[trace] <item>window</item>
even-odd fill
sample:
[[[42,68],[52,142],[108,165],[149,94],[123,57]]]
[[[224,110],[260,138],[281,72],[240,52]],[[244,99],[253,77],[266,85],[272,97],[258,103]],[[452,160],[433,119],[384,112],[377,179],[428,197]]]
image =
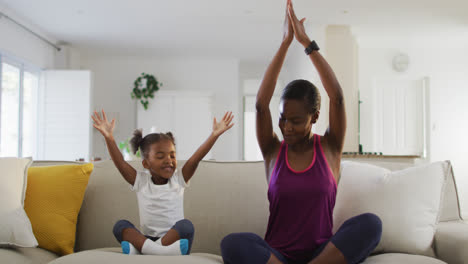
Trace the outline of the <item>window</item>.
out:
[[[23,106],[22,104],[23,111],[22,130],[23,132],[21,145],[22,153],[21,153],[23,157],[35,156],[36,145],[37,123],[37,118],[36,114],[39,83],[38,73],[26,72],[24,73],[23,90]]]
[[[263,160],[263,157],[257,141],[256,132],[256,111],[255,106],[256,98],[256,94],[260,86],[262,80],[258,79],[249,79],[244,81],[243,115],[243,160],[254,161]],[[279,115],[280,94],[274,94],[271,99],[270,104],[270,111],[272,119],[273,130],[281,141],[282,139],[282,135],[278,125]],[[282,83],[279,79],[275,91],[277,92],[282,90]]]
[[[37,120],[36,116],[37,110],[37,103],[39,80],[39,71],[22,63],[18,60],[13,59],[0,53],[0,151],[0,157],[20,157],[35,156],[36,146],[36,140]]]
[[[259,160],[263,160],[260,148],[257,141],[256,132],[256,111],[255,107],[256,95],[245,95],[244,98],[244,160],[253,161]],[[272,119],[273,130],[277,135],[282,141],[282,135],[280,130],[278,126],[279,114],[279,108],[280,96],[274,95],[271,100],[270,105],[270,111]]]

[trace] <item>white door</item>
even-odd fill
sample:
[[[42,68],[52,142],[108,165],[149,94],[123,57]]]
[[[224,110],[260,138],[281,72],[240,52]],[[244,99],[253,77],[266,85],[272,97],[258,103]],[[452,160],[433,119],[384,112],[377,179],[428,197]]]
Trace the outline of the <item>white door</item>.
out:
[[[39,98],[39,121],[38,152],[38,159],[45,160],[65,160],[72,161],[81,159],[90,160],[91,132],[91,71],[51,70],[49,71],[43,71],[41,75],[41,88]]]
[[[425,152],[425,134],[426,114],[425,110],[426,96],[426,79],[410,80],[390,80],[380,79],[374,81],[372,96],[366,96],[373,99],[372,105],[364,100],[361,110],[361,140],[364,152],[380,152],[386,155],[400,155],[423,156]],[[374,139],[362,138],[363,135],[368,135]],[[369,128],[373,132],[367,131],[362,131]]]
[[[212,95],[208,93],[203,93],[188,91],[160,91],[155,94],[155,98],[151,100],[146,111],[139,103],[137,113],[137,127],[143,129],[143,135],[153,132],[172,132],[175,138],[177,155],[177,160],[187,160],[208,137],[212,129]],[[212,155],[211,150],[203,159],[211,159]]]
[[[174,101],[175,100],[173,95],[166,95],[162,92],[156,92],[154,98],[150,100],[148,105],[148,109],[144,109],[140,102],[137,102],[137,128],[143,130],[143,136],[153,132],[163,133],[171,131],[171,133],[174,129],[173,111]]]

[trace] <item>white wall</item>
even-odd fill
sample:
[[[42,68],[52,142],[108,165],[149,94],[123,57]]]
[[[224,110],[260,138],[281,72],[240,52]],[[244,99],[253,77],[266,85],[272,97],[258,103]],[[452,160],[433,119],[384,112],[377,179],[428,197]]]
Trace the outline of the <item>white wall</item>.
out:
[[[4,17],[0,17],[0,51],[4,52],[9,55],[31,64],[34,66],[42,68],[54,68],[54,61],[57,50],[42,40],[12,22]],[[15,15],[12,11],[0,6],[0,11],[43,36],[45,35],[40,29]],[[52,38],[46,36],[50,41],[56,41]]]
[[[304,47],[296,41],[294,41],[290,48],[288,56],[287,66],[289,69],[289,81],[285,82],[286,85],[290,81],[297,79],[303,79],[308,80],[314,84],[318,88],[321,95],[321,106],[319,119],[315,126],[313,126],[312,131],[321,135],[323,135],[328,127],[329,123],[329,99],[316,70],[309,57],[304,52]],[[313,26],[306,23],[305,27],[311,40],[315,40],[321,49],[320,52],[327,59],[327,53],[326,32],[324,26]]]
[[[362,36],[358,37],[359,89],[371,89],[372,78],[417,79],[425,77],[429,77],[429,126],[428,161],[450,160],[453,165],[461,199],[465,217],[468,216],[468,138],[465,133],[468,129],[468,124],[465,120],[468,112],[468,40],[461,39],[456,36],[432,37],[427,36],[419,38],[415,36],[383,36],[376,34],[372,36]],[[406,73],[398,73],[392,70],[391,62],[394,55],[400,52],[406,52],[410,58],[410,64]]]
[[[349,26],[343,25],[331,25],[326,27],[326,55],[328,62],[332,68],[343,90],[343,94],[345,99],[345,105],[347,117],[347,125],[345,141],[343,152],[358,152],[359,148],[358,121],[358,102],[357,71],[357,44]]]
[[[232,111],[235,116],[234,122],[235,126],[220,138],[213,148],[213,158],[220,160],[237,160],[241,158],[240,146],[241,128],[238,123],[241,112],[239,105],[239,63],[236,59],[202,58],[169,58],[115,57],[87,57],[83,56],[81,60],[83,68],[89,69],[93,72],[94,80],[93,106],[97,109],[104,109],[108,112],[119,114],[118,126],[116,134],[116,140],[121,141],[131,136],[133,131],[136,127],[136,102],[130,96],[134,80],[143,72],[153,74],[163,85],[161,89],[166,90],[188,90],[212,92],[214,96],[214,107],[213,112],[218,118],[226,111]],[[93,155],[101,157],[108,157],[104,140],[98,132],[94,131],[93,136],[94,144]],[[199,138],[201,143],[207,138]],[[185,120],[178,120],[179,123]]]

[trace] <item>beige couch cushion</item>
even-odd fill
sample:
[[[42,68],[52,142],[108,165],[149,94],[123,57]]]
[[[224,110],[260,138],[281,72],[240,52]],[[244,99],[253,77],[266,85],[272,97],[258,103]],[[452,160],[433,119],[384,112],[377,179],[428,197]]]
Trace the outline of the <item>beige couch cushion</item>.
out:
[[[435,237],[435,248],[438,258],[439,258],[451,264],[460,264],[468,262],[468,223],[460,221],[453,221],[449,222],[445,222],[439,223]]]
[[[32,264],[30,263],[39,264],[45,264],[50,262],[59,257],[56,254],[41,248],[16,248],[12,249],[0,248],[0,263],[5,263],[5,264],[9,263],[20,264]]]
[[[449,163],[450,168],[449,169],[450,174],[448,178],[442,202],[442,206],[441,210],[440,219],[438,219],[442,222],[449,221],[455,221],[462,220],[461,212],[460,207],[460,202],[458,198],[458,192],[455,178],[453,172],[453,166]]]
[[[401,264],[405,263],[418,264],[443,264],[446,262],[433,258],[424,256],[416,255],[405,254],[393,253],[384,254],[368,257],[362,264],[397,264],[395,263]]]
[[[202,252],[220,255],[220,242],[227,235],[234,232],[253,232],[263,237],[266,231],[268,216],[267,184],[263,162],[207,162],[201,162],[193,179],[190,188],[186,189],[184,204],[186,217],[192,221],[195,227],[195,238],[192,252]]]
[[[129,220],[138,227],[139,221],[138,208],[136,194],[130,190],[130,186],[122,177],[111,160],[94,163],[94,169],[90,177],[83,201],[82,207],[78,217],[77,230],[77,235],[75,247],[75,252],[91,249],[120,246],[112,234],[113,225],[119,220],[124,219]],[[141,162],[131,162],[131,165],[138,169],[142,169]]]
[[[183,264],[218,264],[222,263],[222,257],[210,254],[196,253],[189,256],[162,256],[140,255],[125,255],[121,253],[120,248],[104,248],[106,249],[89,250],[62,257],[50,263],[53,264],[80,264],[84,263],[93,264],[109,263],[116,264],[125,264],[129,263],[136,264],[149,264],[160,263]]]
[[[203,253],[195,253],[189,256],[152,256],[138,255],[130,256],[121,254],[120,248],[105,248],[103,249],[91,250],[85,251],[62,257],[50,263],[53,264],[76,264],[87,263],[91,264],[96,263],[110,263],[117,264],[121,263],[144,264],[162,263],[181,264],[219,264],[223,263],[221,256]],[[362,264],[391,264],[400,263],[423,264],[444,264],[445,262],[425,256],[391,253],[369,257]]]

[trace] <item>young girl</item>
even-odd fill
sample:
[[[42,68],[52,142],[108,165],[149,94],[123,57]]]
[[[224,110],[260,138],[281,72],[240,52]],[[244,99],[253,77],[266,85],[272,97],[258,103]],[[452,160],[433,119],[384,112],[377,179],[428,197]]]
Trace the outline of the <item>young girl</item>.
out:
[[[129,221],[121,220],[116,223],[113,229],[115,237],[121,244],[123,253],[130,254],[177,255],[185,255],[190,253],[194,232],[193,224],[183,216],[183,194],[200,161],[209,151],[220,136],[234,125],[232,112],[227,112],[219,123],[213,119],[213,130],[208,138],[186,162],[181,171],[177,170],[177,163],[174,136],[170,133],[151,133],[142,138],[142,130],[135,130],[131,143],[135,153],[139,148],[143,158],[142,163],[146,171],[137,171],[124,160],[113,137],[113,131],[115,124],[115,120],[109,122],[103,109],[102,116],[95,111],[92,117],[94,122],[93,126],[104,136],[111,157],[115,165],[124,178],[132,187],[137,194],[142,233]]]

